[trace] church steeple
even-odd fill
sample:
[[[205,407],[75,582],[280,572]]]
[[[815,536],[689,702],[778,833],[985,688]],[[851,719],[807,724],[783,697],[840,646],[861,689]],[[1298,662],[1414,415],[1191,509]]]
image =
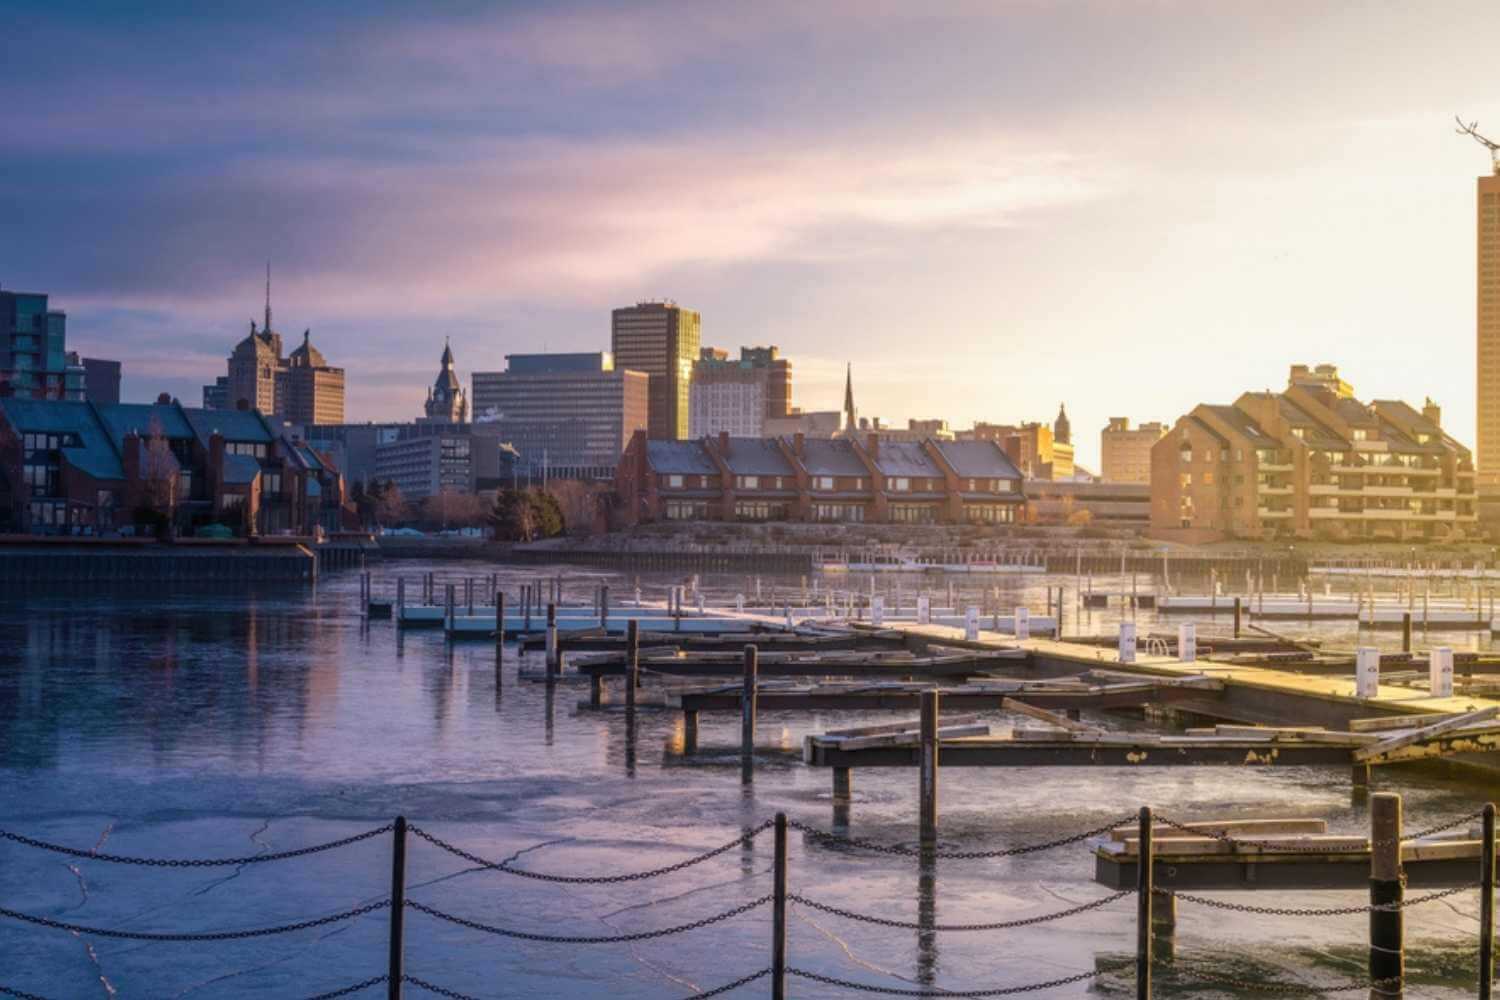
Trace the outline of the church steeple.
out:
[[[852,387],[852,363],[848,363],[846,370],[846,383],[844,405],[844,411],[846,430],[853,431],[857,428],[856,412]]]
[[[1066,414],[1064,404],[1060,404],[1059,412],[1054,424],[1054,440],[1059,443],[1070,444],[1071,440],[1070,422]]]

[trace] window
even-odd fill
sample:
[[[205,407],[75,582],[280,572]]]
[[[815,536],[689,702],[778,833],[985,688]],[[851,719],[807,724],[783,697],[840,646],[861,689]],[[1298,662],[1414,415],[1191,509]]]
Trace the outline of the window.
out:
[[[666,477],[667,482],[666,485],[670,488],[682,488],[684,485],[684,476],[677,474],[673,474]]]
[[[281,494],[281,472],[264,471],[262,475],[262,493],[266,495],[276,496]]]
[[[934,505],[918,504],[892,504],[889,511],[891,520],[898,523],[917,523],[926,524],[935,523],[937,510]]]
[[[1212,485],[1214,481],[1214,473],[1211,471],[1205,471],[1202,475],[1202,483],[1205,485]]]
[[[910,478],[904,477],[894,477],[888,480],[889,489],[894,492],[909,492],[911,488]]]
[[[759,488],[759,477],[752,475],[745,475],[741,476],[736,476],[736,489],[754,490]]]
[[[1356,441],[1364,441],[1369,440],[1369,431],[1365,428],[1351,428],[1351,440]]]
[[[835,489],[835,479],[831,476],[818,476],[814,478],[814,489],[822,491],[831,491]]]

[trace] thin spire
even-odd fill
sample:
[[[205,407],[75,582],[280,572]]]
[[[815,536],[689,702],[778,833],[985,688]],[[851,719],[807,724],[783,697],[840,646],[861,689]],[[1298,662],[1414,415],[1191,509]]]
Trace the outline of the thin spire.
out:
[[[268,333],[272,330],[271,286],[270,263],[267,259],[266,268],[265,303],[264,322],[264,331]]]
[[[848,363],[846,370],[846,385],[844,407],[847,428],[854,429],[856,422],[855,407],[852,386],[852,363]]]

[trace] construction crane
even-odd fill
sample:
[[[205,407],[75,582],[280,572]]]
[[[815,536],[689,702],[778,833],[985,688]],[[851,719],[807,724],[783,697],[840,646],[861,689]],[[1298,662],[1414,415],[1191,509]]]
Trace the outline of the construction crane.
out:
[[[1456,130],[1458,134],[1470,136],[1477,142],[1488,149],[1492,158],[1492,169],[1495,176],[1500,176],[1500,145],[1477,132],[1477,122],[1465,123],[1459,116],[1455,115],[1455,120],[1458,126]]]

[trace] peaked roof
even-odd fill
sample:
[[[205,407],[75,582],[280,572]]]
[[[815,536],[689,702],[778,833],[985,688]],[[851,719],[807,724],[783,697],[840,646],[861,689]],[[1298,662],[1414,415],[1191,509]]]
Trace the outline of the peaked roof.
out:
[[[297,364],[309,367],[328,367],[325,356],[310,344],[310,330],[304,330],[304,342],[290,354],[290,360]]]
[[[717,475],[718,469],[704,451],[701,443],[696,441],[673,441],[651,440],[646,443],[648,463],[657,474],[694,474]]]
[[[882,473],[888,476],[913,477],[942,477],[942,472],[919,442],[890,442],[880,442],[875,462]]]
[[[868,471],[857,455],[851,442],[847,439],[805,438],[803,448],[802,463],[810,475],[856,477],[869,476]]]
[[[731,438],[728,454],[722,456],[732,473],[738,475],[794,476],[795,471],[785,458],[775,439],[749,438]]]
[[[195,436],[194,429],[186,418],[183,408],[177,404],[151,404],[112,404],[97,407],[98,412],[116,447],[121,447],[127,434],[134,433],[143,438],[149,438],[158,431],[168,440],[192,440]]]
[[[251,410],[184,408],[183,412],[199,440],[206,447],[214,433],[219,433],[229,442],[269,444],[273,438],[270,430],[258,412]]]
[[[76,435],[77,445],[65,446],[61,449],[70,464],[98,480],[123,479],[124,473],[119,450],[91,403],[75,401],[48,401],[14,397],[0,398],[0,411],[18,433],[52,433]]]
[[[962,441],[934,441],[935,446],[958,476],[966,478],[1020,478],[1021,474],[997,442],[980,440]]]

